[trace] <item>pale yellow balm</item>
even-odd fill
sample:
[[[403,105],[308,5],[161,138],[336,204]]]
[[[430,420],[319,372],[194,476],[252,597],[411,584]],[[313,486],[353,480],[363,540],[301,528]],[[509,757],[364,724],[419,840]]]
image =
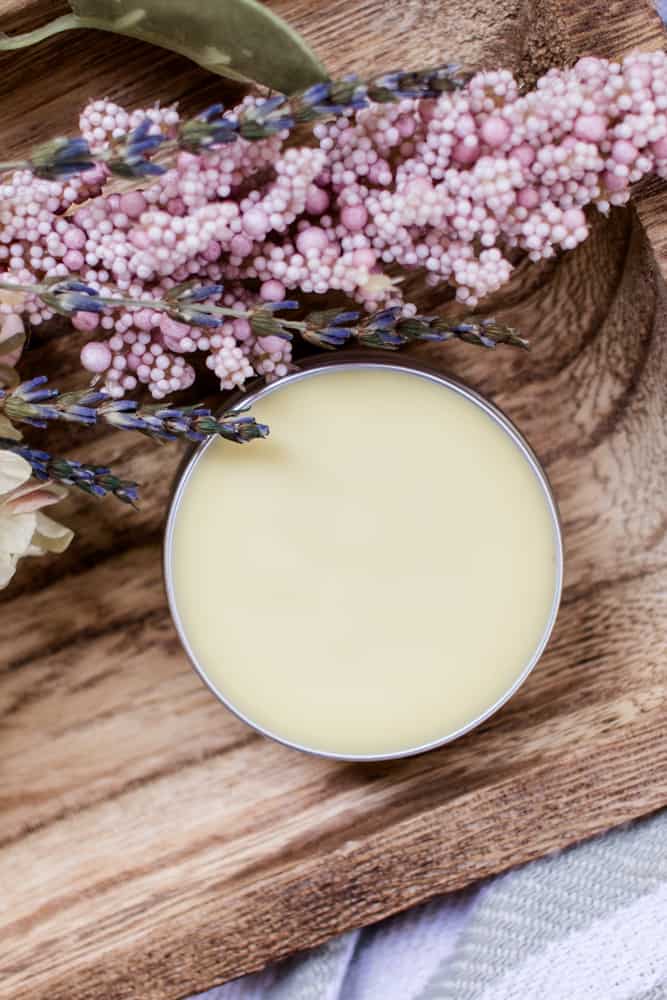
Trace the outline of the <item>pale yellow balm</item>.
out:
[[[216,439],[193,466],[173,513],[167,555],[172,575],[172,607],[192,655],[211,684],[234,709],[275,737],[321,752],[354,756],[389,755],[421,748],[455,734],[492,709],[522,677],[545,640],[559,600],[561,556],[556,517],[546,485],[520,445],[500,422],[464,394],[421,375],[379,366],[333,367],[279,385],[253,405],[254,415],[271,426],[271,437],[242,447]]]

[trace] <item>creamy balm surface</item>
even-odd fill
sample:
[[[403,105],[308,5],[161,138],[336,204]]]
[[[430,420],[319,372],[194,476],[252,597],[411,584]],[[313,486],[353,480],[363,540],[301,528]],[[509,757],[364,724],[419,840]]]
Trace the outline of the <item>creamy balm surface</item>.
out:
[[[218,439],[205,450],[186,484],[175,518],[171,558],[175,612],[196,660],[221,695],[242,714],[277,737],[320,751],[346,755],[389,755],[437,741],[472,722],[504,695],[527,666],[545,631],[557,593],[557,538],[546,492],[526,457],[505,430],[480,407],[452,389],[413,374],[380,367],[346,369],[334,366],[276,389],[253,406],[254,415],[272,426],[269,439],[242,447]]]

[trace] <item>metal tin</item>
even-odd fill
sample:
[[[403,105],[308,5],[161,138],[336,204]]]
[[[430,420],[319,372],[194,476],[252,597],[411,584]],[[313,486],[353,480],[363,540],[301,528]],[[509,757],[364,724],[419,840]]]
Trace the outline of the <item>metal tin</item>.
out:
[[[172,554],[174,527],[182,497],[197,463],[213,439],[203,442],[185,460],[179,471],[171,501],[165,532],[163,555],[164,578],[169,607],[178,635],[193,667],[210,690],[237,717],[261,734],[291,748],[318,756],[345,761],[368,762],[402,758],[422,753],[447,744],[474,729],[500,709],[524,683],[543,653],[555,624],[562,594],[563,564],[562,530],[556,502],[547,476],[531,447],[515,426],[498,408],[476,392],[457,380],[413,363],[396,363],[373,356],[373,360],[366,360],[366,356],[348,354],[329,359],[317,359],[278,381],[249,392],[241,397],[246,405],[250,406],[271,393],[281,391],[292,383],[305,378],[318,377],[334,368],[342,370],[386,368],[437,383],[461,395],[479,407],[504,430],[522,452],[540,483],[552,518],[556,558],[554,597],[549,616],[540,641],[532,656],[510,688],[491,706],[464,726],[431,742],[392,753],[358,755],[329,752],[296,743],[264,728],[236,708],[215,685],[197,659],[190,645],[177,607],[173,585]]]

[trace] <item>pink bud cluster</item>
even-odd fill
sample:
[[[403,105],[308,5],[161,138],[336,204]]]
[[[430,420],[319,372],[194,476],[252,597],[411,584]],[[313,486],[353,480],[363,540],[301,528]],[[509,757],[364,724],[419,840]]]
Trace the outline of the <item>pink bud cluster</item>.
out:
[[[133,190],[104,192],[105,167],[64,182],[42,181],[21,170],[0,185],[0,265],[3,275],[24,283],[73,274],[102,292],[147,301],[161,299],[175,284],[191,278],[225,285],[223,304],[236,309],[337,291],[368,309],[403,304],[399,283],[382,269],[423,269],[430,284],[449,283],[468,307],[503,285],[511,275],[510,253],[518,248],[536,261],[576,246],[587,237],[586,205],[604,212],[628,200],[631,185],[650,171],[667,178],[667,55],[660,52],[633,54],[620,63],[586,56],[570,70],[551,70],[523,95],[511,73],[503,70],[478,72],[463,89],[432,100],[407,100],[370,107],[315,126],[297,144],[284,133],[256,142],[240,140],[203,155],[181,152],[170,170]],[[289,370],[290,344],[274,336],[255,338],[246,319],[231,319],[215,330],[192,327],[148,306],[102,315],[77,313],[73,325],[93,336],[80,353],[83,366],[100,377],[114,397],[144,383],[157,399],[191,384],[195,372],[184,356],[200,351],[224,388],[238,387],[257,372],[275,378]],[[165,132],[176,129],[180,118],[174,106],[129,112],[107,100],[94,101],[83,111],[79,127],[93,149],[100,151],[148,116]],[[22,306],[33,324],[51,315],[38,299],[28,295]]]

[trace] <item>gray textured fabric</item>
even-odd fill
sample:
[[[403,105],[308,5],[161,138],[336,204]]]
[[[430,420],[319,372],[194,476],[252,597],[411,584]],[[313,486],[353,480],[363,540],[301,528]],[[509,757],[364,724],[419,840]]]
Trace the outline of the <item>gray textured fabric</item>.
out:
[[[639,1000],[667,1000],[667,984],[663,983],[650,990],[642,996],[637,999]]]
[[[630,827],[612,831],[605,836],[515,870],[497,879],[479,902],[475,915],[462,937],[454,959],[439,971],[429,985],[419,996],[419,1000],[477,1000],[488,986],[513,969],[521,967],[528,957],[576,931],[583,931],[601,919],[650,894],[651,890],[667,883],[667,812]],[[665,912],[665,952],[667,956],[667,916]]]
[[[353,955],[359,932],[354,932],[339,937],[312,951],[307,957],[299,956],[276,965],[258,974],[225,985],[200,996],[200,1000],[262,1000],[266,997],[276,1000],[337,1000],[342,994],[341,989],[349,963]]]
[[[326,946],[200,996],[202,1000],[562,1000],[667,1000],[667,811],[492,879],[482,886],[446,896],[360,932],[343,935]]]

